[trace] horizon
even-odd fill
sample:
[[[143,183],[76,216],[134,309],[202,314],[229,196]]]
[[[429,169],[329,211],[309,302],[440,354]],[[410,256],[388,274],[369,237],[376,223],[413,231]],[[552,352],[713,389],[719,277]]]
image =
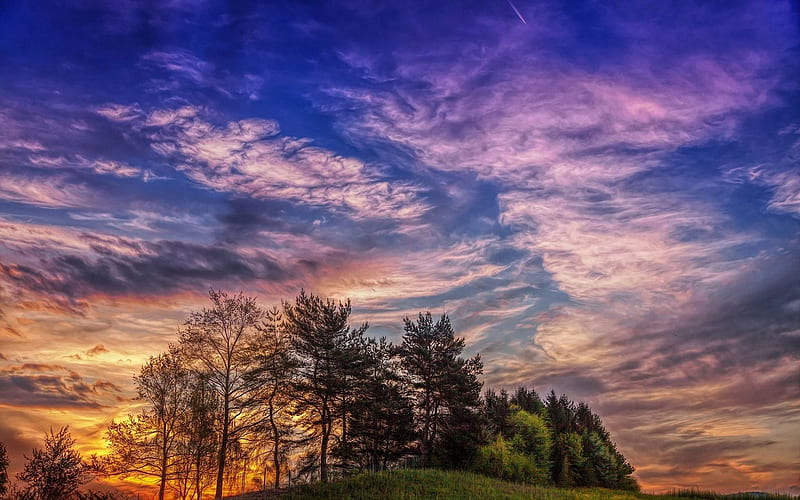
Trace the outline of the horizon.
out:
[[[230,3],[214,0],[172,0],[158,7],[135,2],[10,2],[0,5],[0,311],[0,439],[8,448],[13,476],[47,429],[68,425],[82,453],[102,452],[105,427],[135,409],[132,377],[147,359],[165,350],[190,312],[206,306],[209,287],[257,296],[264,307],[294,298],[300,289],[353,303],[352,325],[369,322],[368,336],[401,339],[404,318],[425,311],[448,314],[468,356],[482,355],[484,388],[528,387],[585,401],[599,414],[645,491],[680,489],[800,493],[800,20],[798,2],[745,0],[712,5],[654,5],[648,2],[442,2]]]

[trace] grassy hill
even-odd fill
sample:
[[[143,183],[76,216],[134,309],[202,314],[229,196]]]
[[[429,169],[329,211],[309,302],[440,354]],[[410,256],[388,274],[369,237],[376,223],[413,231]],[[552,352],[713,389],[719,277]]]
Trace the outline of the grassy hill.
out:
[[[398,470],[369,474],[363,474],[327,484],[316,483],[297,487],[279,496],[280,500],[375,500],[379,499],[398,500],[455,500],[470,499],[493,500],[527,500],[531,499],[554,500],[673,500],[679,498],[675,496],[658,496],[596,488],[584,488],[566,489],[547,487],[540,487],[508,482],[466,472],[433,470]],[[725,497],[720,495],[715,498],[756,498],[760,500],[774,500],[791,498],[771,495]],[[254,500],[267,497],[251,494],[245,498]],[[708,494],[700,494],[696,498],[713,498]],[[690,496],[685,493],[680,496],[684,498]]]

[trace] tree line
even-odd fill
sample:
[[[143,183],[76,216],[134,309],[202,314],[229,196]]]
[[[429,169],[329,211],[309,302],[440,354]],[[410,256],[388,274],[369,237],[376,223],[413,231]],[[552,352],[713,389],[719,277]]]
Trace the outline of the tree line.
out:
[[[210,306],[191,313],[178,332],[178,340],[165,352],[147,360],[134,380],[142,410],[107,426],[108,454],[80,465],[98,475],[148,477],[158,485],[158,498],[202,499],[211,490],[217,500],[228,492],[281,487],[297,481],[325,481],[351,473],[402,467],[464,468],[512,480],[541,484],[588,485],[636,489],[632,468],[615,447],[598,416],[585,405],[551,393],[543,401],[535,391],[520,387],[512,397],[504,391],[481,394],[483,365],[479,356],[464,358],[464,339],[457,337],[446,313],[437,319],[428,312],[404,320],[404,335],[399,345],[367,335],[368,325],[351,326],[351,301],[334,301],[303,291],[294,299],[269,308],[260,307],[253,297],[210,290]]]

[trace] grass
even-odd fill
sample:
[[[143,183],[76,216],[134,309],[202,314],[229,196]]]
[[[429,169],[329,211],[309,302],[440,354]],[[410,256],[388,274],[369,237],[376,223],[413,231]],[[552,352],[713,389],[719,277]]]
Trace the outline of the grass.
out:
[[[410,469],[361,474],[327,484],[317,483],[295,487],[278,498],[282,500],[455,500],[469,499],[494,500],[672,500],[688,498],[707,500],[797,500],[797,497],[774,495],[727,496],[696,491],[676,491],[674,495],[654,495],[597,488],[561,488],[534,486],[504,481],[464,471],[418,470]],[[248,495],[248,499],[267,498]]]

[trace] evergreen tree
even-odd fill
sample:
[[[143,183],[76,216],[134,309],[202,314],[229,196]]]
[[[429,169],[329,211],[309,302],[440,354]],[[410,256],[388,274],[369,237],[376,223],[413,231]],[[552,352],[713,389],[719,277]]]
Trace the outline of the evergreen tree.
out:
[[[294,303],[284,303],[284,314],[287,331],[291,338],[293,350],[299,361],[297,380],[295,385],[296,413],[307,434],[306,443],[315,443],[317,451],[306,456],[319,466],[320,479],[326,483],[329,478],[329,454],[333,439],[346,440],[346,428],[348,405],[352,388],[353,372],[358,363],[360,348],[367,325],[352,329],[348,324],[351,308],[349,300],[337,302],[300,291]],[[337,425],[340,434],[336,436]]]
[[[515,393],[511,398],[511,403],[517,406],[528,413],[536,415],[545,416],[546,414],[546,406],[535,390],[522,387],[518,387]]]
[[[66,426],[55,432],[51,431],[45,434],[43,449],[35,448],[31,457],[25,457],[27,461],[22,472],[17,474],[17,478],[27,484],[23,494],[28,497],[38,500],[62,500],[67,499],[77,492],[78,488],[91,479],[88,468],[75,448],[75,442],[70,435]]]
[[[363,361],[359,375],[354,381],[351,405],[348,414],[348,431],[347,440],[340,443],[335,451],[345,465],[360,470],[376,471],[385,469],[398,461],[410,451],[409,444],[414,437],[413,424],[413,409],[410,401],[394,362],[394,354],[396,350],[384,337],[377,341],[370,339],[363,344]]]
[[[456,465],[470,459],[481,440],[480,393],[482,384],[477,378],[482,372],[482,365],[479,355],[469,359],[463,359],[464,339],[456,338],[447,314],[434,323],[430,312],[420,313],[417,322],[405,317],[403,342],[399,352],[404,370],[409,380],[415,404],[420,453],[424,467],[431,465],[434,457],[443,465]]]
[[[498,395],[493,389],[487,389],[484,394],[484,412],[488,427],[487,431],[490,436],[501,436],[505,439],[509,439],[512,436],[514,428],[511,422],[512,410],[512,403],[509,399],[508,393],[503,388]]]
[[[532,481],[538,484],[544,484],[550,481],[550,457],[552,442],[550,431],[544,418],[539,415],[530,413],[519,408],[513,414],[510,420],[513,426],[514,432],[511,444],[516,451],[525,455],[535,466],[535,476]]]
[[[622,454],[618,452],[600,418],[584,403],[576,404],[565,395],[558,397],[551,391],[545,403],[553,434],[552,461],[552,478],[554,483],[561,486],[599,486],[635,490],[639,487],[631,475],[634,470]]]

